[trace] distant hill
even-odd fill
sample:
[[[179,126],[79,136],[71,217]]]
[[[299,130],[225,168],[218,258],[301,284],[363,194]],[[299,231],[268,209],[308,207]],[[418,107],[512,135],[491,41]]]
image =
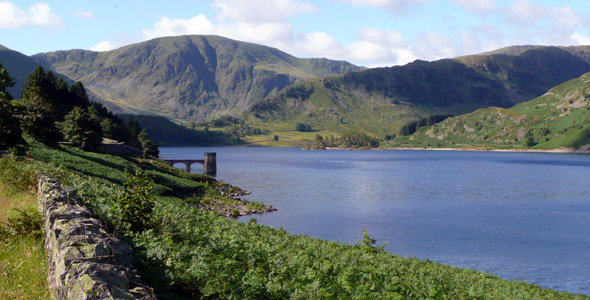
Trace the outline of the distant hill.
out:
[[[31,58],[19,52],[10,49],[0,45],[0,62],[9,73],[15,83],[14,87],[8,88],[8,92],[16,99],[20,98],[20,96],[23,86],[26,77],[36,69],[39,63]]]
[[[77,81],[82,81],[87,88],[99,97],[136,113],[165,115],[174,119],[193,120],[199,121],[227,114],[238,114],[244,111],[254,102],[274,94],[289,85],[322,76],[358,71],[364,69],[346,62],[323,59],[300,59],[270,47],[231,40],[216,36],[180,36],[160,38],[106,52],[97,52],[81,50],[61,51],[33,55],[34,59]]]
[[[422,128],[412,136],[394,139],[394,145],[401,145],[441,147],[466,147],[489,148],[530,148],[535,149],[578,148],[583,145],[590,144],[590,72],[582,76],[562,84],[550,90],[544,95],[533,100],[519,104],[509,109],[494,107],[478,110],[472,113],[448,119],[436,125]]]
[[[180,125],[174,123],[162,116],[157,116],[135,115],[123,114],[118,116],[128,121],[132,118],[137,121],[141,128],[145,129],[152,140],[159,143],[163,146],[200,146],[223,145],[232,145],[239,144],[239,141],[233,139],[231,135],[228,135],[221,131],[192,130]]]
[[[276,123],[289,124],[304,121],[316,128],[342,132],[348,130],[364,131],[380,136],[398,131],[401,126],[410,120],[436,113],[450,112],[456,115],[471,112],[477,109],[493,106],[508,107],[540,96],[552,87],[590,71],[590,47],[560,47],[523,46],[503,49],[490,53],[429,62],[419,60],[403,66],[371,69],[338,76],[329,76],[294,85],[253,105],[246,115],[255,123],[271,125]]]

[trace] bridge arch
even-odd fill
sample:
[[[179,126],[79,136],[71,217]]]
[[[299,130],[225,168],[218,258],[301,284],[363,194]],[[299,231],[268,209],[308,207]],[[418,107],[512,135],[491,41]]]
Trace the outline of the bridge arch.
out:
[[[216,153],[209,153],[205,152],[204,155],[204,159],[201,160],[197,159],[164,159],[169,165],[173,166],[180,163],[185,165],[185,171],[190,173],[192,165],[198,163],[204,165],[204,173],[208,175],[215,175],[217,170],[216,161]]]

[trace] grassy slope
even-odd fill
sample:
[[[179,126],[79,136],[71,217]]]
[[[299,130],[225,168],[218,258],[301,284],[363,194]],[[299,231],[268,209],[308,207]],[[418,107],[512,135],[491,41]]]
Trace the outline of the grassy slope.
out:
[[[321,131],[338,134],[352,130],[366,132],[380,137],[398,132],[401,126],[409,121],[435,113],[449,112],[459,114],[490,106],[508,107],[541,95],[554,86],[590,71],[589,47],[558,48],[554,47],[512,47],[492,54],[468,56],[431,62],[417,61],[404,66],[373,69],[337,76],[320,78],[292,86],[281,92],[255,104],[246,114],[253,126],[270,129],[294,129],[295,123],[304,122]],[[288,89],[310,90],[313,85],[313,91],[302,98],[299,93],[289,97]]]
[[[273,48],[249,43],[240,42],[216,36],[179,36],[156,39],[110,51],[101,53],[79,50],[53,52],[32,56],[37,60],[52,67],[59,72],[84,83],[87,88],[104,99],[139,113],[165,115],[174,119],[197,120],[207,119],[223,114],[243,112],[252,102],[273,94],[287,85],[320,76],[334,74],[362,69],[345,62],[317,59],[299,59]]]
[[[346,132],[358,131],[378,136],[395,133],[406,121],[428,115],[438,111],[427,107],[389,99],[378,94],[368,93],[362,89],[355,89],[349,90],[345,85],[337,86],[339,77],[331,77],[311,80],[293,87],[289,87],[277,95],[254,105],[251,111],[243,114],[251,126],[268,129],[272,132],[267,139],[275,134],[279,135],[279,140],[289,140],[295,144],[314,139],[316,134],[327,136],[333,134],[338,136]],[[301,88],[314,91],[307,97],[294,98],[287,96],[289,89]],[[305,133],[293,131],[299,122],[310,124],[314,131]],[[256,141],[262,137],[251,137],[249,141]]]
[[[408,145],[422,147],[428,144],[433,147],[465,147],[519,149],[526,148],[523,142],[526,136],[532,136],[536,144],[531,149],[578,148],[582,145],[590,144],[590,72],[580,77],[557,86],[544,95],[531,101],[519,104],[509,109],[504,109],[495,107],[479,110],[475,112],[446,120],[439,124],[429,127],[421,128],[417,133],[410,137],[399,137],[392,142],[394,146]]]
[[[12,161],[4,157],[0,162],[0,287],[0,299],[50,299],[47,278],[47,265],[42,237],[31,233],[18,233],[8,236],[3,236],[2,229],[7,228],[10,219],[16,218],[20,215],[18,210],[33,214],[37,213],[37,199],[34,186],[33,174],[36,167],[22,162]]]
[[[120,232],[136,247],[141,276],[155,287],[160,296],[169,299],[394,299],[558,299],[587,299],[587,297],[558,292],[515,281],[506,281],[488,274],[441,265],[433,262],[401,257],[378,251],[370,241],[358,247],[290,234],[284,231],[250,223],[244,224],[205,212],[187,203],[185,197],[192,192],[202,196],[203,179],[199,176],[182,173],[175,174],[162,163],[137,160],[102,154],[87,153],[67,147],[51,149],[34,143],[30,151],[32,157],[52,164],[35,164],[73,185],[93,211],[110,224],[116,216],[116,207],[109,199],[114,187],[110,184],[121,182],[124,167],[143,166],[156,178],[159,197],[153,214],[158,226],[138,234]],[[177,195],[181,198],[163,195]]]

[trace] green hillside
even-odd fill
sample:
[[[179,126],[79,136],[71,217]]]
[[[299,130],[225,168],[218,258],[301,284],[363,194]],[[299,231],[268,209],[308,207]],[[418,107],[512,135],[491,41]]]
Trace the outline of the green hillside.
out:
[[[34,59],[77,81],[82,81],[86,87],[100,97],[121,107],[138,113],[165,115],[174,119],[193,120],[200,121],[227,114],[238,114],[245,110],[254,102],[275,93],[288,85],[321,76],[345,73],[363,69],[345,62],[322,59],[300,59],[270,47],[236,41],[216,36],[179,36],[175,37],[160,38],[106,52],[96,52],[80,50],[62,51],[33,55]]]
[[[590,71],[590,47],[571,47],[567,48],[530,46],[504,49],[492,54],[483,54],[429,62],[418,61],[402,66],[379,68],[316,79],[311,81],[294,85],[255,104],[246,114],[257,126],[270,128],[284,127],[292,127],[298,122],[307,122],[317,129],[341,133],[350,130],[362,131],[379,136],[395,133],[408,121],[436,113],[450,112],[456,115],[491,106],[508,107],[540,96],[552,87]]]
[[[562,84],[552,89],[544,95],[533,100],[519,104],[509,109],[494,107],[483,109],[464,115],[448,119],[438,124],[422,128],[416,133],[409,137],[399,137],[393,141],[393,146],[413,145],[411,146],[492,148],[517,149],[529,148],[534,149],[579,148],[584,145],[590,144],[590,73],[586,73],[580,77]]]
[[[0,62],[4,67],[10,74],[15,84],[13,87],[8,88],[8,92],[13,96],[11,97],[18,99],[20,96],[26,77],[36,69],[39,63],[27,56],[19,52],[10,49],[0,45]]]

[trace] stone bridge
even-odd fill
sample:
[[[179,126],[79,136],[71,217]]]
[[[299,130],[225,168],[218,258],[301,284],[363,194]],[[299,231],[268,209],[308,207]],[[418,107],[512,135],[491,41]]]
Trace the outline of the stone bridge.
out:
[[[180,163],[185,165],[185,171],[190,172],[192,165],[198,163],[204,165],[204,173],[208,175],[215,175],[217,170],[216,161],[216,153],[204,152],[204,159],[163,159],[172,166],[175,164]]]

